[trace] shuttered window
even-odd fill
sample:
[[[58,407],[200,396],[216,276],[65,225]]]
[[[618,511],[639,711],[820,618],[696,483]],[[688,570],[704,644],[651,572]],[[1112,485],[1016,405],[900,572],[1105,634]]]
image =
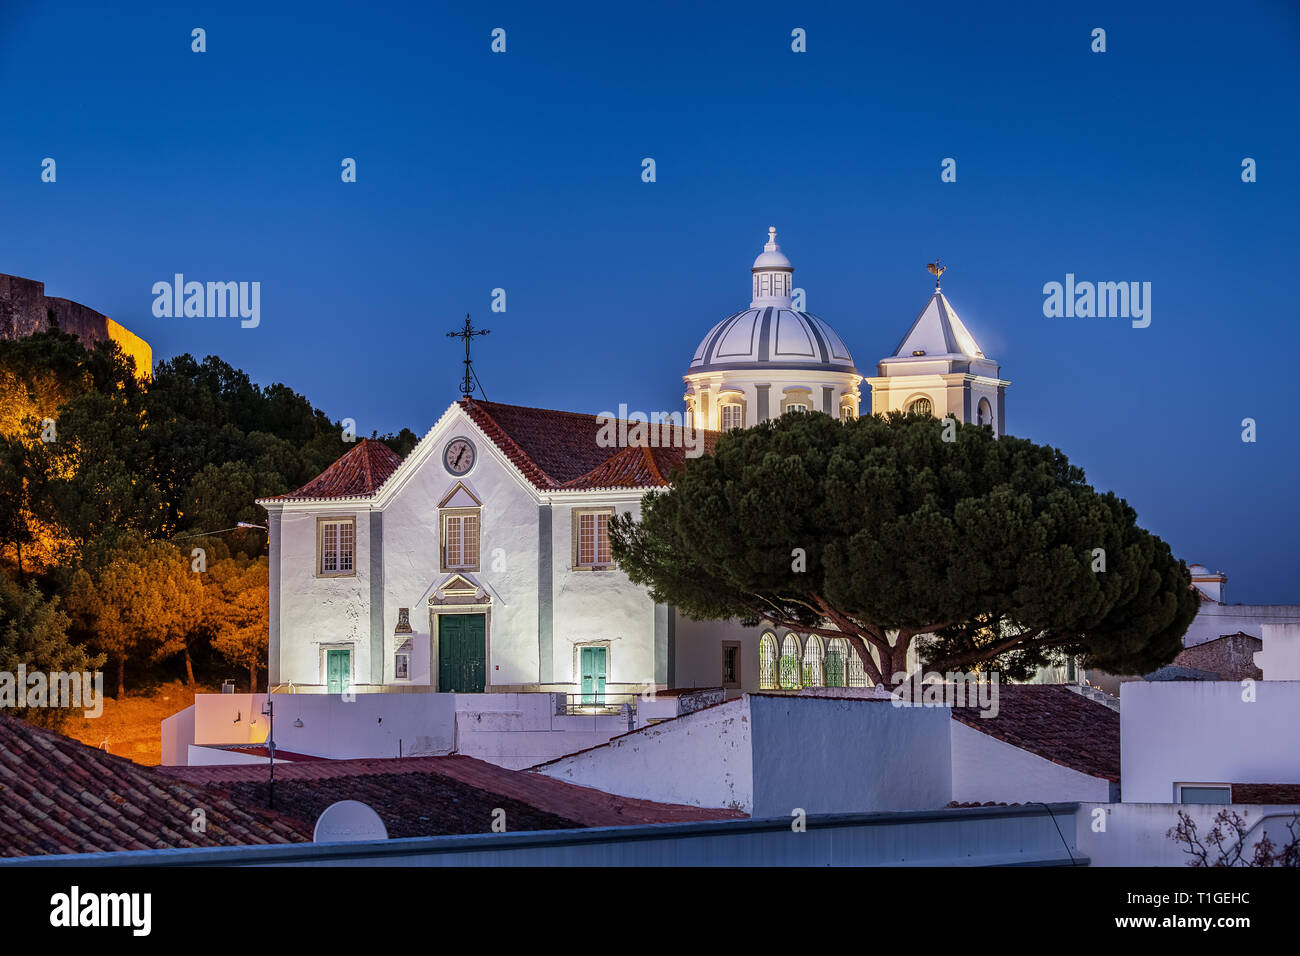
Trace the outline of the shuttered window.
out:
[[[318,568],[321,575],[348,575],[354,573],[355,565],[355,519],[333,521],[324,521],[320,523]]]
[[[582,512],[577,515],[577,566],[582,567],[608,567],[612,562],[609,545],[608,528],[609,512]]]
[[[479,515],[475,513],[443,514],[443,569],[459,569],[476,570],[479,565]]]

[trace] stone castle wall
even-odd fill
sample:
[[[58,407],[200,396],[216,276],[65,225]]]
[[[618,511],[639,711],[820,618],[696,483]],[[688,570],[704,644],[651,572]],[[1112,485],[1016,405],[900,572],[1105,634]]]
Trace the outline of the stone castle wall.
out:
[[[152,351],[148,343],[110,318],[82,304],[63,298],[45,296],[43,282],[0,273],[0,339],[16,339],[49,329],[53,322],[61,331],[75,335],[88,348],[101,341],[114,341],[135,360],[138,376],[149,377],[152,369]]]

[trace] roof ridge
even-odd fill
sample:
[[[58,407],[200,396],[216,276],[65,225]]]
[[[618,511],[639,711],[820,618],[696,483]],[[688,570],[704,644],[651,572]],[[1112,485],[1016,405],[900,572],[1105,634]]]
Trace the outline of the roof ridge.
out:
[[[484,405],[502,403],[474,402],[463,399],[459,404],[473,422],[483,428],[475,413],[475,409],[493,426],[495,434],[486,436],[491,440],[500,443],[502,439],[510,445],[509,449],[505,449],[507,456],[528,478],[530,467],[546,482],[541,487],[557,488],[561,485],[539,465],[492,415],[488,409],[483,408]],[[522,459],[522,463],[515,461],[510,453],[511,449]],[[524,406],[505,406],[519,408]]]

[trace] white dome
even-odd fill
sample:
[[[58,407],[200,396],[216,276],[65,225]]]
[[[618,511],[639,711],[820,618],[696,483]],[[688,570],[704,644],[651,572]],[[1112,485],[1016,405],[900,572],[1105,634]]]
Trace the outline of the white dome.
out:
[[[714,326],[698,346],[687,373],[758,367],[798,370],[824,370],[856,374],[852,356],[840,337],[826,322],[810,313],[772,306],[747,309],[730,316]]]

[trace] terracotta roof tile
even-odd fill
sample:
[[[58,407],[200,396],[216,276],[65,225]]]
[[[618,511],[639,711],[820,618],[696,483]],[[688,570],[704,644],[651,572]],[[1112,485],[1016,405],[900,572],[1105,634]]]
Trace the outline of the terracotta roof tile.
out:
[[[1063,685],[1024,684],[998,684],[998,716],[984,719],[974,707],[953,707],[953,718],[974,729],[1051,761],[1089,775],[1115,782],[1120,781],[1120,715],[1103,704],[1091,700]]]
[[[535,486],[541,489],[575,489],[657,487],[666,486],[673,471],[684,468],[685,456],[683,429],[673,426],[666,447],[608,446],[601,443],[599,435],[607,423],[593,415],[463,399],[461,405],[469,416]],[[710,453],[717,441],[717,432],[704,431],[703,452]],[[638,423],[625,423],[630,430]],[[622,430],[616,419],[614,428]]]
[[[503,404],[476,400],[461,400],[460,407],[536,488],[547,490],[586,490],[606,488],[642,488],[667,486],[673,472],[685,468],[684,432],[682,428],[673,426],[667,436],[668,447],[605,446],[598,436],[607,425],[594,415]],[[382,442],[365,439],[311,481],[293,492],[259,501],[318,500],[372,496],[397,469],[402,460]],[[710,453],[716,444],[717,432],[704,431],[703,452]],[[631,429],[637,423],[625,423]]]
[[[402,459],[385,444],[377,440],[363,439],[319,475],[297,490],[282,495],[258,500],[312,500],[340,498],[371,497],[396,470]]]
[[[1250,804],[1300,804],[1300,784],[1262,784],[1232,783],[1231,788],[1231,799],[1233,803]]]
[[[311,826],[291,816],[238,807],[221,791],[179,781],[148,768],[8,716],[0,715],[0,856],[17,856],[188,847],[299,842],[310,839]],[[191,828],[195,808],[205,810],[205,833],[195,833]]]
[[[458,810],[467,810],[473,830],[427,830],[420,836],[448,832],[478,832],[487,830],[492,809],[504,799],[516,801],[517,806],[554,819],[549,825],[534,828],[626,825],[738,818],[745,816],[737,811],[660,803],[608,793],[524,771],[510,770],[463,755],[317,761],[276,765],[277,806],[283,785],[296,785],[313,793],[370,803],[388,824],[387,813],[404,820],[451,812],[428,797],[445,780],[470,788],[476,793],[460,797]],[[226,787],[239,794],[244,784],[259,784],[266,779],[266,767],[249,764],[160,768],[182,780]],[[517,819],[509,825],[512,830],[528,829]],[[380,800],[387,811],[372,801]],[[507,806],[507,818],[514,816]]]

